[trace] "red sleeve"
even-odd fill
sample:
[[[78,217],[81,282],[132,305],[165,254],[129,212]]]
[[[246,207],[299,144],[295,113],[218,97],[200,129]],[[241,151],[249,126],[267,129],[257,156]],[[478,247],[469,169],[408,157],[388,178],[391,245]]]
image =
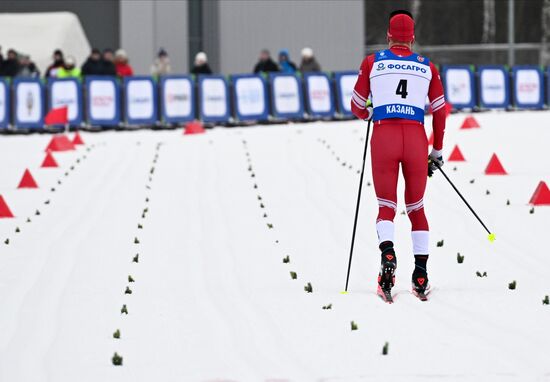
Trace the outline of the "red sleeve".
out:
[[[359,72],[358,78],[353,91],[351,103],[351,110],[356,117],[360,119],[365,119],[369,117],[369,113],[365,105],[366,102],[370,94],[370,73],[374,60],[374,55],[370,55],[363,60]]]
[[[443,146],[443,142],[446,120],[446,107],[444,95],[444,91],[440,76],[438,71],[434,64],[430,61],[430,68],[432,73],[432,77],[429,88],[428,95],[432,112],[433,119],[432,121],[434,137],[434,141],[433,148],[437,150],[442,150]]]

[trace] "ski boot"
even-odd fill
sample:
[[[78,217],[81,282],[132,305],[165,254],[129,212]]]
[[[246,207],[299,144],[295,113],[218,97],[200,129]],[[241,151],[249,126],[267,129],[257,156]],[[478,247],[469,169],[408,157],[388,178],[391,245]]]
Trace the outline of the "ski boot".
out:
[[[426,267],[426,263],[428,256],[415,256],[415,269],[412,275],[412,293],[418,298],[422,301],[427,301],[429,297],[427,297],[430,292],[430,286],[427,273]]]
[[[389,242],[385,242],[380,245],[380,249],[382,250],[381,259],[381,267],[378,278],[378,284],[377,293],[386,303],[393,303],[393,298],[391,294],[391,290],[395,283],[395,272],[397,265],[397,261],[394,249],[393,248],[393,243]]]

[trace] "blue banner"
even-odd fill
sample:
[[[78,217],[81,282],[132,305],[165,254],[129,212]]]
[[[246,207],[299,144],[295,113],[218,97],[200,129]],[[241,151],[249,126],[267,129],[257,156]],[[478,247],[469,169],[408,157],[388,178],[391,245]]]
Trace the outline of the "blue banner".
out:
[[[539,66],[529,65],[519,65],[512,68],[514,102],[515,106],[522,109],[541,109],[544,104],[544,94],[543,77],[541,69]]]
[[[474,76],[470,66],[468,65],[454,65],[452,66],[446,66],[443,68],[442,75],[446,101],[451,103],[454,109],[472,109],[477,105],[476,98]]]
[[[44,125],[44,115],[45,107],[44,88],[40,79],[24,78],[15,78],[13,82],[14,98],[14,124],[16,128],[33,129],[42,129]]]
[[[351,105],[351,100],[354,87],[358,77],[358,72],[354,71],[348,71],[344,72],[337,72],[334,74],[336,90],[336,93],[338,101],[338,109],[341,114],[345,116],[352,116]]]
[[[227,83],[225,77],[220,75],[198,75],[198,89],[200,104],[200,118],[205,122],[228,122],[230,118],[230,109]]]
[[[83,121],[82,88],[80,81],[74,78],[62,78],[64,79],[49,78],[47,86],[48,92],[48,110],[59,108],[64,106],[68,106],[68,114],[69,126],[79,127]]]
[[[262,76],[251,74],[245,74],[241,75],[235,75],[231,76],[233,87],[232,86],[234,100],[235,114],[236,118],[241,121],[264,121],[268,120],[269,112],[269,105],[267,97],[267,92],[265,80]]]
[[[304,119],[304,105],[302,87],[301,81],[295,74],[270,72],[269,77],[271,93],[272,109],[273,116],[276,118],[289,119]]]
[[[334,117],[335,107],[333,93],[330,79],[327,74],[320,72],[315,73],[306,73],[304,77],[307,105],[307,110],[310,115],[314,117]]]
[[[124,77],[124,90],[125,120],[128,125],[155,125],[158,119],[157,94],[157,87],[152,77],[146,76],[133,76],[131,77]]]
[[[9,127],[10,122],[11,118],[11,106],[10,102],[11,98],[10,91],[10,85],[7,78],[3,77],[0,77],[0,129],[4,129]]]
[[[119,126],[121,121],[120,116],[120,88],[116,77],[110,76],[87,76],[85,80],[87,95],[86,109],[89,124],[97,126]]]
[[[509,73],[505,66],[487,65],[477,67],[479,80],[479,103],[482,108],[509,108],[510,103]]]
[[[163,76],[160,79],[161,105],[161,112],[163,121],[169,123],[180,123],[190,121],[195,119],[195,107],[194,84],[193,80],[191,76],[177,75]]]

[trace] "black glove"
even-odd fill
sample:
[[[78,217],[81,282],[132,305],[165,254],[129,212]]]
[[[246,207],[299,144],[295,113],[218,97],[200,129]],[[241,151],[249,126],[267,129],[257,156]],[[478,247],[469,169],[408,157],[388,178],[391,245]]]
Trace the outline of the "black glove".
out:
[[[430,178],[433,174],[438,168],[438,167],[442,167],[444,163],[442,156],[442,150],[438,150],[432,149],[432,150],[428,157],[428,175]]]

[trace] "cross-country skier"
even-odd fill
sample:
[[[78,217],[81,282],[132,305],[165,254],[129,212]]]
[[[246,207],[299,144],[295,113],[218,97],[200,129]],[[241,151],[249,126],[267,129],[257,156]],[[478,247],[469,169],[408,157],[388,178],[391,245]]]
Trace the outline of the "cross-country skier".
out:
[[[394,285],[397,262],[394,246],[394,220],[397,204],[397,187],[400,164],[402,169],[405,182],[405,196],[406,210],[412,225],[412,237],[415,268],[412,277],[412,290],[415,295],[424,300],[429,288],[427,269],[429,249],[429,226],[425,215],[423,199],[428,175],[436,169],[436,164],[443,166],[442,153],[446,114],[443,88],[437,68],[425,57],[412,52],[412,46],[415,40],[413,18],[409,12],[401,10],[391,13],[387,35],[389,48],[368,56],[363,60],[353,94],[351,104],[352,111],[359,118],[374,121],[371,149],[372,173],[379,209],[376,225],[382,262],[378,280],[378,294],[386,301],[391,302],[391,289]],[[433,118],[434,143],[432,151],[428,156],[428,143],[424,126],[424,112],[426,97],[429,97]]]

